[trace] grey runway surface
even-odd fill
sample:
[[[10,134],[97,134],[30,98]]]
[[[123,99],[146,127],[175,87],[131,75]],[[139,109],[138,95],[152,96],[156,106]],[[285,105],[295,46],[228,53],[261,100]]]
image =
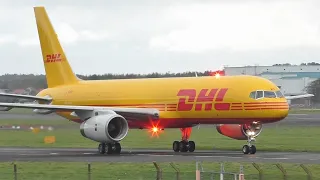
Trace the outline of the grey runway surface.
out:
[[[258,152],[254,155],[245,155],[240,152],[234,151],[198,151],[191,153],[175,153],[169,150],[162,150],[138,149],[126,150],[124,149],[120,155],[111,155],[103,154],[105,155],[98,154],[97,149],[62,148],[52,148],[48,149],[40,148],[0,148],[0,161],[4,162],[13,161],[40,161],[44,162],[48,161],[63,162],[150,162],[154,161],[159,162],[182,162],[191,161],[232,162],[232,161],[239,162],[267,162],[274,163],[278,162],[289,163],[295,163],[318,164],[320,163],[320,154],[312,153],[303,153],[281,152]]]
[[[289,114],[285,119],[275,123],[273,123],[266,125],[266,127],[281,126],[320,126],[320,113],[311,113],[307,114]]]

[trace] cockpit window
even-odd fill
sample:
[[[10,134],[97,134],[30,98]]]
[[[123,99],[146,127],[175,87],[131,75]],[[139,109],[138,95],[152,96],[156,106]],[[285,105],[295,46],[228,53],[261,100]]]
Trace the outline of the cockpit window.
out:
[[[256,90],[258,91],[254,91],[250,93],[249,97],[253,99],[268,98],[280,98],[284,97],[282,93],[280,92],[282,91],[268,91]]]
[[[276,91],[276,94],[278,98],[280,98],[284,97],[281,91]]]
[[[276,98],[277,97],[274,91],[264,91],[264,97],[267,98]]]
[[[254,91],[250,93],[249,97],[255,99],[255,97],[256,91]]]
[[[256,95],[256,99],[261,98],[263,98],[263,91],[257,91]]]

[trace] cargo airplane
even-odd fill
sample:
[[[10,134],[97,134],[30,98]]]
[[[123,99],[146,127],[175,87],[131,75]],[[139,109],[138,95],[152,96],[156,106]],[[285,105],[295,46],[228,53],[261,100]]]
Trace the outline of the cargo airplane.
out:
[[[195,142],[189,140],[192,131],[192,127],[201,124],[217,124],[216,128],[219,133],[230,138],[247,141],[242,150],[244,154],[256,154],[256,148],[253,144],[256,137],[260,134],[263,124],[279,121],[285,118],[288,113],[288,104],[286,99],[275,84],[268,80],[260,77],[243,75],[239,76],[202,77],[136,79],[106,80],[82,80],[77,77],[72,70],[44,7],[34,7],[35,16],[46,75],[48,88],[41,91],[36,96],[1,93],[5,96],[28,99],[36,103],[0,103],[3,110],[9,110],[13,108],[25,108],[34,109],[34,112],[42,114],[56,113],[63,117],[79,124],[81,135],[99,143],[98,148],[99,153],[103,154],[120,153],[121,149],[120,141],[127,136],[129,128],[136,129],[146,129],[156,131],[163,130],[167,128],[179,128],[182,133],[182,139],[173,142],[172,147],[174,152],[193,152],[195,148]],[[305,95],[305,97],[313,95]]]

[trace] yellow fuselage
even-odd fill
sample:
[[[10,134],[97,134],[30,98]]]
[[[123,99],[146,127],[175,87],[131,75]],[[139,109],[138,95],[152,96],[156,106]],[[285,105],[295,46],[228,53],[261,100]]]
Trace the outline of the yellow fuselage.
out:
[[[99,80],[91,81],[82,81],[72,84],[45,89],[38,94],[40,96],[50,95],[53,99],[52,104],[63,105],[107,106],[120,107],[133,107],[154,108],[159,110],[160,114],[160,124],[163,128],[174,127],[182,127],[197,124],[232,124],[237,123],[242,124],[254,121],[259,121],[263,123],[268,123],[278,121],[286,117],[288,113],[288,105],[285,98],[268,98],[254,99],[249,97],[250,92],[258,90],[278,91],[279,89],[275,84],[263,78],[252,76],[223,76],[219,78],[211,77],[166,78],[150,79]],[[128,123],[133,128],[142,128],[149,125],[148,122],[142,122],[137,121]],[[58,112],[59,115],[74,121],[79,122],[77,118],[70,115],[70,112]]]

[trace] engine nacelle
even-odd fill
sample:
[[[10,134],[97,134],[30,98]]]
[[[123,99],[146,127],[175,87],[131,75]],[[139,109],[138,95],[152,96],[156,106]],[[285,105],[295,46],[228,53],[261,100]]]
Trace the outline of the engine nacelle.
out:
[[[250,124],[226,124],[218,125],[216,128],[219,133],[223,135],[234,139],[241,140],[246,140],[249,138],[247,137],[254,138],[256,137],[261,133],[262,129],[262,124],[260,123],[252,123]]]
[[[99,142],[103,143],[107,143],[118,142],[125,138],[128,132],[129,128],[128,124],[126,119],[118,114],[114,113],[111,113],[107,114],[103,114],[95,116],[94,116],[83,122],[80,126],[80,131],[83,136],[89,139]]]

